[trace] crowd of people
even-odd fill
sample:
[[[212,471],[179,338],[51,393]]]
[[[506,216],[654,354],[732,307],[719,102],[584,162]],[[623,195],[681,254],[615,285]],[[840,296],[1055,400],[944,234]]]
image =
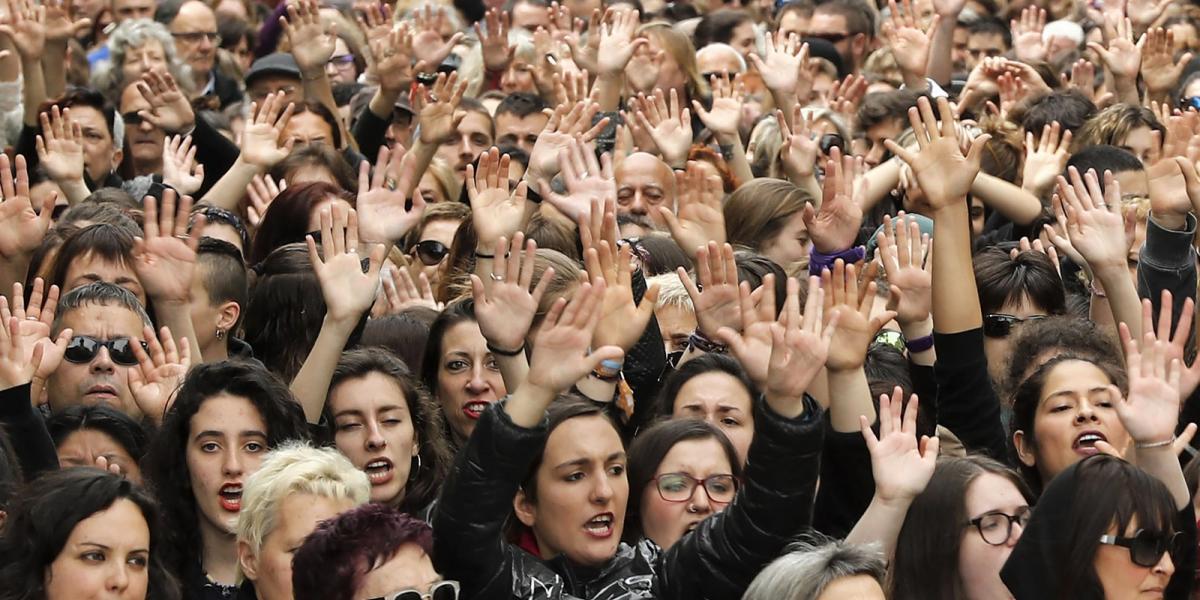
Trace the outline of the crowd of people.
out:
[[[1196,361],[1200,172],[1200,5],[1166,0],[750,0],[730,4],[652,0],[0,0],[0,399],[0,600],[493,600],[869,600],[1191,599],[1198,575],[1200,361]]]

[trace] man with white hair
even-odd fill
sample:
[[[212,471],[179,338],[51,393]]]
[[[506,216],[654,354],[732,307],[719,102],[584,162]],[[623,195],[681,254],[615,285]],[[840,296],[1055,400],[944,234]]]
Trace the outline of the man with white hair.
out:
[[[747,72],[747,67],[744,57],[732,46],[722,43],[711,43],[697,51],[696,55],[697,69],[706,80],[715,75],[727,75],[731,77],[737,74]]]

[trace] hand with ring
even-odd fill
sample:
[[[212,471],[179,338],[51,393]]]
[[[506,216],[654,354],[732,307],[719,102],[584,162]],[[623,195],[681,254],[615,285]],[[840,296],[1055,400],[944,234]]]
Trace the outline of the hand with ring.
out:
[[[546,288],[554,278],[554,268],[547,268],[531,292],[536,256],[536,243],[532,240],[526,242],[523,233],[516,232],[510,245],[506,238],[502,237],[496,243],[493,271],[490,275],[491,283],[486,287],[480,277],[471,274],[472,289],[475,305],[475,313],[481,331],[489,345],[500,349],[513,350],[521,348],[530,329]]]

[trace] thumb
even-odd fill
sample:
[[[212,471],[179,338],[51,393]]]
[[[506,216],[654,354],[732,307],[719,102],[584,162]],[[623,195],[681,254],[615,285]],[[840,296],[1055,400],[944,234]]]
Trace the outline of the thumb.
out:
[[[587,357],[587,361],[590,365],[589,371],[594,371],[606,360],[623,361],[625,353],[620,347],[616,346],[608,345],[593,350]]]
[[[654,313],[660,293],[660,288],[658,284],[654,284],[648,288],[637,308],[638,317],[637,315],[638,323],[647,324]]]
[[[1125,459],[1124,455],[1113,446],[1106,441],[1097,441],[1094,445],[1100,452],[1118,458]]]

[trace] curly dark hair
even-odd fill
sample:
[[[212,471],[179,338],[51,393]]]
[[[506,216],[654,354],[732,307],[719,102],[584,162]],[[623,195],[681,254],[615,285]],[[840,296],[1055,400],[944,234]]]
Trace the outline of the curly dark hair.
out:
[[[293,398],[286,384],[260,364],[248,361],[231,360],[200,365],[189,372],[164,420],[161,428],[147,453],[143,466],[144,477],[161,503],[169,537],[170,563],[178,572],[199,562],[202,544],[197,524],[198,514],[186,460],[186,453],[192,418],[206,401],[218,395],[225,394],[246,398],[255,408],[267,425],[267,448],[274,448],[288,440],[309,440],[309,431],[301,406]]]
[[[77,524],[93,515],[110,507],[119,500],[127,499],[136,504],[147,524],[150,536],[149,578],[146,599],[151,600],[177,600],[182,598],[178,581],[163,559],[167,545],[158,507],[148,493],[121,476],[90,467],[74,467],[49,473],[34,480],[15,497],[0,537],[0,600],[30,600],[45,597],[45,572],[61,552]]]
[[[444,420],[440,409],[425,388],[400,359],[382,347],[347,351],[342,355],[329,385],[331,400],[334,391],[341,383],[376,373],[391,378],[399,387],[413,421],[414,430],[420,442],[418,454],[420,461],[410,472],[403,499],[397,506],[408,513],[417,514],[429,505],[436,497],[453,459],[446,436]],[[328,437],[327,442],[333,443],[334,426],[330,399],[325,404],[325,420],[329,425],[326,431]]]

